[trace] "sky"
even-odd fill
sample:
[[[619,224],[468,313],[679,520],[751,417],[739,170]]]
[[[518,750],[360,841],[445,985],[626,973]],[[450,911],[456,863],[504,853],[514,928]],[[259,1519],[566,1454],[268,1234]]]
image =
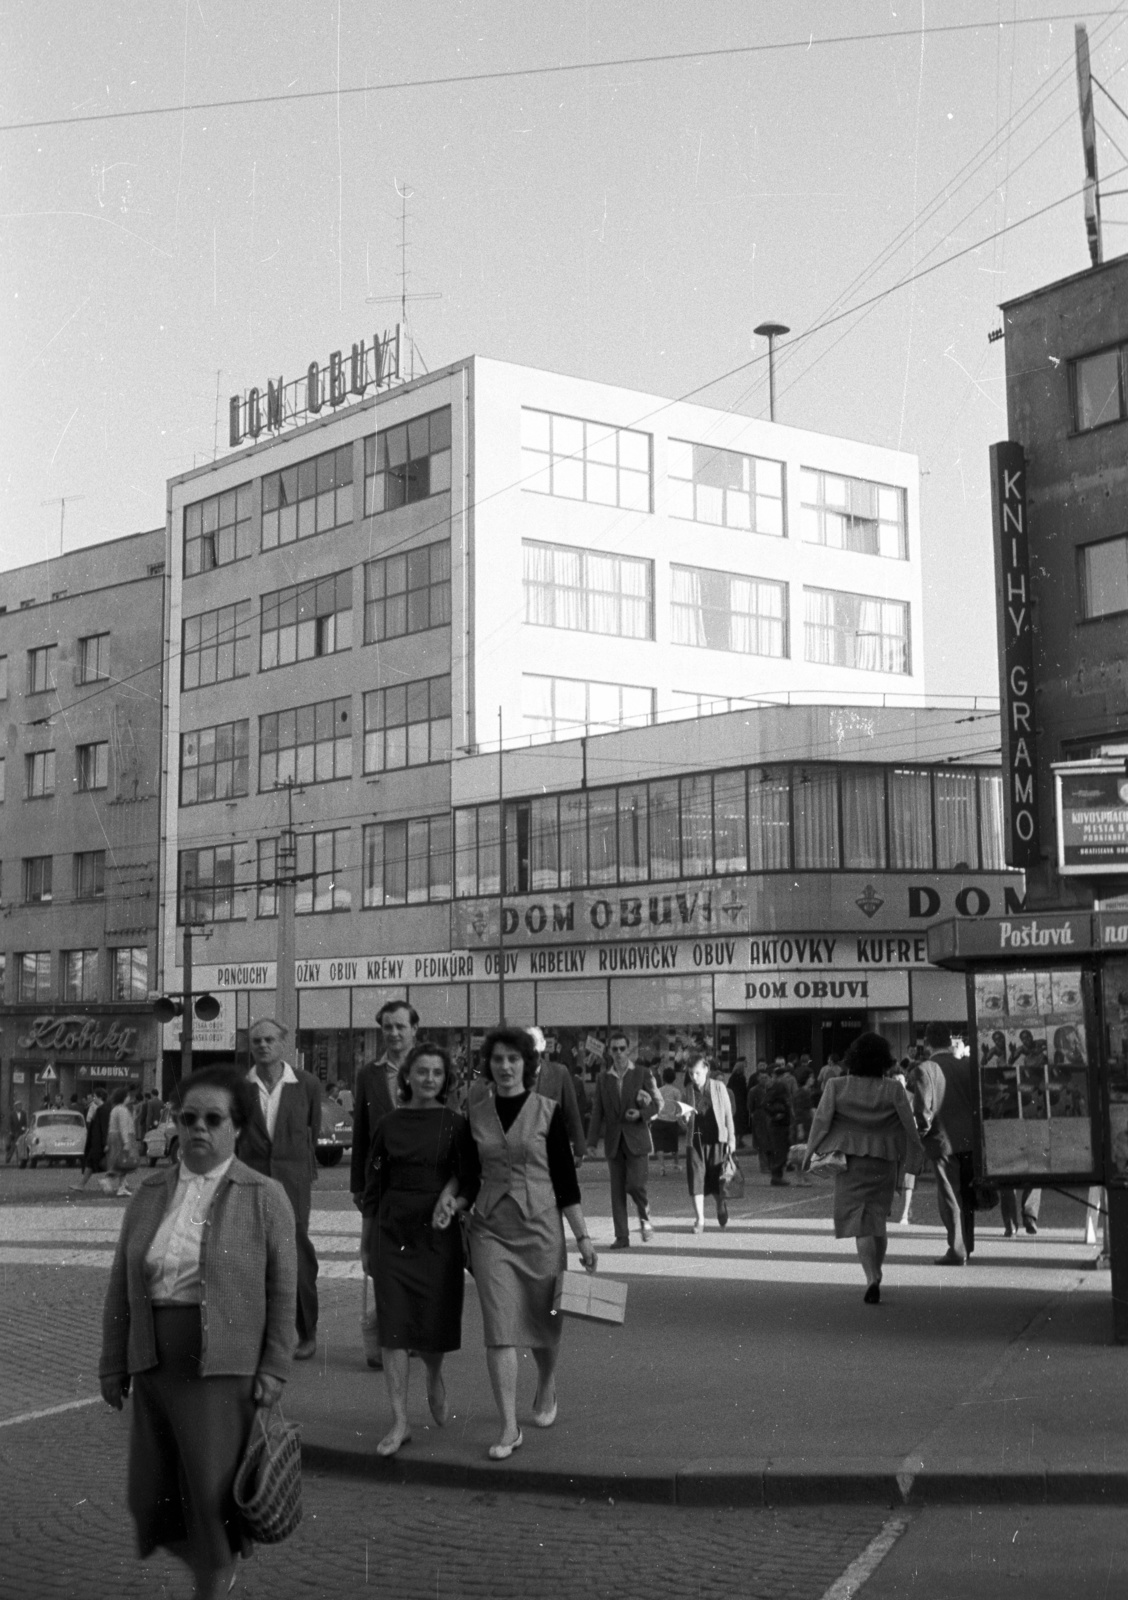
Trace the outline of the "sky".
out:
[[[793,331],[777,345],[777,420],[914,452],[920,460],[929,697],[997,693],[988,446],[1007,435],[998,303],[1087,267],[1073,21],[1089,24],[1104,190],[1105,257],[1128,250],[1128,58],[1128,0],[1085,12],[1042,0],[697,0],[557,0],[551,8],[503,0],[133,0],[3,0],[5,51],[0,70],[0,414],[0,571],[58,553],[61,522],[67,549],[163,524],[166,479],[225,449],[226,397],[281,371],[288,378],[396,320],[396,305],[366,302],[401,292],[401,191],[407,189],[406,268],[412,331],[429,370],[473,353],[764,416],[769,403],[760,322],[782,321]]]

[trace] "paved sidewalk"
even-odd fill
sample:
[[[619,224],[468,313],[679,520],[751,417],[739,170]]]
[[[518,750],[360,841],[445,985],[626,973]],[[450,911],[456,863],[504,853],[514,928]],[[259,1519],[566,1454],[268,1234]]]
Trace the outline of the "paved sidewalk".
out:
[[[626,1325],[618,1328],[568,1319],[559,1374],[559,1421],[549,1432],[528,1425],[534,1382],[531,1360],[523,1368],[520,1411],[526,1420],[524,1447],[503,1465],[485,1458],[497,1426],[486,1374],[476,1293],[469,1281],[461,1352],[447,1359],[447,1385],[456,1415],[445,1431],[434,1427],[426,1407],[421,1366],[412,1366],[412,1441],[389,1463],[373,1453],[390,1420],[382,1377],[364,1366],[359,1337],[360,1286],[326,1304],[318,1359],[294,1372],[287,1410],[303,1424],[306,1458],[321,1469],[468,1486],[481,1484],[685,1504],[771,1504],[853,1500],[870,1502],[1101,1501],[1128,1504],[1128,1350],[1111,1345],[1110,1284],[1074,1230],[1046,1230],[1035,1240],[985,1239],[967,1269],[942,1269],[931,1264],[945,1242],[936,1228],[892,1230],[881,1306],[863,1305],[864,1281],[850,1241],[834,1241],[827,1220],[764,1216],[695,1238],[684,1221],[659,1221],[654,1244],[601,1258],[600,1271],[630,1283]],[[345,1244],[345,1217],[323,1213],[317,1221]],[[340,1257],[329,1270],[355,1274],[356,1264]]]

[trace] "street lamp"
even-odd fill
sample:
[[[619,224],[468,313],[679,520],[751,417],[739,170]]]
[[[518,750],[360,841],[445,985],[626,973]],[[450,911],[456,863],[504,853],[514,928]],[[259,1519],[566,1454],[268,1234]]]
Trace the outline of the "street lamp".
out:
[[[753,330],[756,335],[766,337],[768,341],[769,383],[769,413],[771,422],[775,420],[774,338],[790,333],[789,327],[777,322],[763,322]]]

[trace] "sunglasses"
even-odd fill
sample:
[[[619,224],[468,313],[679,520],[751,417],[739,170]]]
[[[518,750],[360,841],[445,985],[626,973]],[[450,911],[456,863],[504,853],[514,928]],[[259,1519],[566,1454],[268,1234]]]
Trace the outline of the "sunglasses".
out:
[[[629,1046],[625,1044],[614,1044],[609,1046],[611,1053],[629,1053]]]
[[[213,1131],[219,1128],[229,1119],[229,1115],[215,1111],[201,1113],[180,1111],[175,1115],[176,1124],[185,1129],[193,1129],[198,1123]]]

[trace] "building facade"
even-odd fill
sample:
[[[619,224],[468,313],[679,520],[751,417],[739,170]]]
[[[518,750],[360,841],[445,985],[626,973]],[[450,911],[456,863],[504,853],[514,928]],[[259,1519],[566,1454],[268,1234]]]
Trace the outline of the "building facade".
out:
[[[254,401],[259,440],[170,483],[162,987],[181,988],[184,920],[192,924],[194,983],[219,995],[223,1012],[194,1048],[233,1052],[250,1018],[273,1005],[282,836],[295,832],[299,1045],[309,1066],[335,1080],[375,1048],[374,1013],[384,999],[408,993],[429,1025],[459,1039],[499,1015],[587,1032],[624,1020],[638,1027],[727,1028],[726,1049],[773,1049],[792,1036],[817,1052],[879,1012],[910,1026],[913,945],[832,949],[830,989],[808,992],[796,948],[752,948],[757,935],[919,935],[932,917],[998,906],[1019,880],[999,875],[991,723],[924,709],[917,462],[906,455],[550,373],[472,358],[424,378],[304,412],[304,425],[265,432]],[[608,965],[593,988],[586,967],[540,961],[533,923],[555,948],[660,939],[668,961],[717,935],[740,935],[732,952],[703,956],[679,981],[630,991],[630,969]],[[602,908],[655,898],[655,926]],[[630,810],[634,856],[614,828]],[[905,805],[919,834],[902,849]],[[497,800],[499,737],[506,845]],[[889,958],[901,976],[869,978]],[[855,783],[844,762],[874,769]]]
[[[0,1104],[35,1111],[48,1097],[82,1095],[93,1083],[156,1086],[159,1038],[147,997],[157,958],[165,535],[159,528],[0,574],[0,688],[7,727],[0,767],[2,939],[0,1029]]]

